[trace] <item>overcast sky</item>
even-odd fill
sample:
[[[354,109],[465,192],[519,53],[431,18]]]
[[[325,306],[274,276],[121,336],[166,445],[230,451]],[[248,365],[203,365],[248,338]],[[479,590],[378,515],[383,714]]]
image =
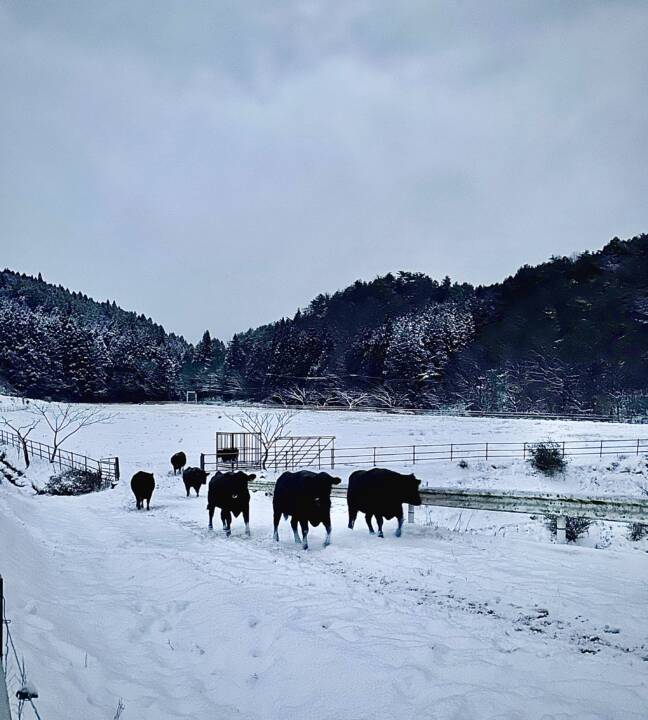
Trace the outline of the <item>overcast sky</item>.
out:
[[[317,0],[301,2],[175,0],[0,0],[0,265],[27,272],[141,312],[195,341],[206,327],[221,337],[292,313],[318,293],[337,290],[355,280],[405,268],[480,284],[502,279],[520,265],[603,245],[613,236],[627,237],[648,231],[648,2],[502,1]]]

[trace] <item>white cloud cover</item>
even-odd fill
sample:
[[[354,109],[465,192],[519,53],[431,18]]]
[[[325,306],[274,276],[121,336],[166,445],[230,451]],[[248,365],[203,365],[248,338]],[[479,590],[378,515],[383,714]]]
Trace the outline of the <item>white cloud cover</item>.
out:
[[[648,230],[648,102],[648,6],[642,2],[511,3],[349,2],[125,2],[5,0],[0,8],[0,226],[2,263],[141,311],[195,341],[206,326],[221,336],[290,314],[316,294],[391,270],[411,269],[477,283],[498,280],[522,264],[601,245],[614,235],[627,236]]]

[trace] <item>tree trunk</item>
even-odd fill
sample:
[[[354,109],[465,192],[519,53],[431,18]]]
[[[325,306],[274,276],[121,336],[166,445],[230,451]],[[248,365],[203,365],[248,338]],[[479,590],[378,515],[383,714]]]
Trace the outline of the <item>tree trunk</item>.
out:
[[[27,442],[25,439],[21,439],[23,453],[25,465],[27,469],[30,465],[30,459],[29,455]]]

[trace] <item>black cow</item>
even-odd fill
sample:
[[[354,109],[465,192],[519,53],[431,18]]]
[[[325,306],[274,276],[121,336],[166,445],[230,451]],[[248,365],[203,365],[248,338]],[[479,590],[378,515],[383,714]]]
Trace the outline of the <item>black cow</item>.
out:
[[[273,499],[274,521],[274,539],[278,542],[278,527],[282,513],[286,519],[291,516],[291,525],[296,543],[302,543],[304,549],[308,549],[308,533],[309,523],[314,527],[322,523],[327,531],[324,547],[329,545],[331,536],[330,504],[330,495],[332,486],[340,483],[341,479],[324,472],[317,473],[305,470],[296,472],[285,472],[276,480]],[[298,523],[301,527],[303,539],[300,539],[297,529]]]
[[[358,511],[364,512],[369,531],[373,534],[372,516],[375,516],[378,527],[378,537],[383,537],[383,519],[398,518],[398,525],[395,535],[400,538],[403,521],[403,503],[417,506],[421,505],[421,498],[419,492],[420,481],[412,474],[407,475],[386,469],[375,468],[370,470],[355,471],[350,475],[348,483],[347,498],[349,513],[349,528],[353,529]]]
[[[135,496],[138,510],[143,508],[145,500],[147,504],[147,510],[150,509],[150,502],[155,486],[154,474],[142,471],[138,471],[133,476],[131,480],[131,488]]]
[[[181,451],[174,454],[170,459],[171,464],[173,468],[174,475],[181,470],[186,465],[187,459],[185,453]]]
[[[238,462],[239,452],[238,448],[233,447],[231,448],[224,448],[217,450],[217,459],[223,462],[232,464],[232,466]]]
[[[248,488],[248,483],[256,478],[256,475],[242,472],[223,472],[217,471],[209,481],[208,496],[209,528],[213,530],[213,517],[216,506],[221,508],[221,520],[227,536],[231,536],[231,528],[232,514],[236,517],[242,513],[245,526],[245,534],[250,536],[249,521],[249,512],[250,494]]]
[[[196,467],[189,467],[184,469],[182,476],[186,491],[187,498],[190,496],[190,489],[193,489],[199,497],[200,487],[206,484],[207,474],[204,470]]]

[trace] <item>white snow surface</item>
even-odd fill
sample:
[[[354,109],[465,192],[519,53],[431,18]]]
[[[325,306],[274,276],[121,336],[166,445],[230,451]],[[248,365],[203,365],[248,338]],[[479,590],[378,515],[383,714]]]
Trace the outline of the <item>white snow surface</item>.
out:
[[[648,543],[629,543],[624,525],[598,524],[579,545],[554,545],[540,518],[423,507],[398,540],[388,522],[384,540],[368,534],[359,518],[354,531],[347,530],[345,502],[333,501],[333,545],[323,549],[323,528],[312,530],[308,552],[293,543],[288,524],[282,523],[279,544],[272,542],[271,499],[259,491],[251,497],[251,538],[245,538],[240,517],[234,521],[232,538],[207,529],[206,498],[186,497],[180,478],[170,475],[169,455],[182,448],[196,465],[199,452],[213,452],[215,430],[233,428],[224,415],[237,410],[215,406],[144,405],[110,407],[118,415],[111,424],[81,431],[66,447],[92,456],[119,455],[124,479],[114,490],[74,498],[39,496],[4,482],[0,487],[0,561],[12,630],[32,682],[39,688],[38,706],[43,719],[112,719],[120,697],[125,705],[122,720],[210,718],[352,720],[379,717],[483,719],[646,718],[648,706]],[[293,434],[336,434],[339,446],[436,442],[642,437],[642,427],[624,425],[303,411],[292,423]],[[449,463],[431,463],[414,469],[429,485],[467,485],[638,496],[646,486],[645,458],[609,458],[572,464],[565,477],[547,481],[520,462],[470,463],[465,471]],[[149,511],[136,511],[128,481],[138,468],[155,472],[157,485]],[[34,462],[27,478],[41,484],[50,472],[48,463]]]

